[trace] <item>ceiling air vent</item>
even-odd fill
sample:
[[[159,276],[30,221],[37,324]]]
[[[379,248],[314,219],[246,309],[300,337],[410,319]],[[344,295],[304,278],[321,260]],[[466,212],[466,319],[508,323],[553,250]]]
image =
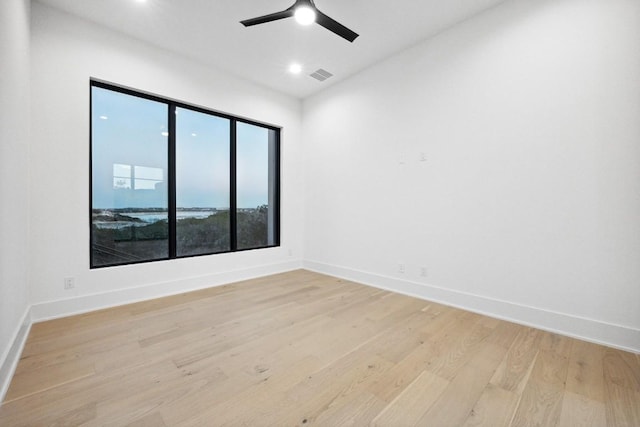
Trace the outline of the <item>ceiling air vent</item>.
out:
[[[334,75],[325,70],[320,68],[311,74],[309,75],[312,77],[322,82]]]

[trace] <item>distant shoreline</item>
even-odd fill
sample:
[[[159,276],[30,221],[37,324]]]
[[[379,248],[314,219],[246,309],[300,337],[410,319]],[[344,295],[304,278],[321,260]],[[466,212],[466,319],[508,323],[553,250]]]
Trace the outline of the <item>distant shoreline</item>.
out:
[[[102,214],[110,212],[115,213],[164,213],[168,212],[168,208],[161,208],[149,207],[145,208],[139,207],[129,207],[125,208],[93,208],[92,211],[93,214]],[[227,207],[177,207],[176,211],[208,212],[219,211],[227,211],[230,209]]]

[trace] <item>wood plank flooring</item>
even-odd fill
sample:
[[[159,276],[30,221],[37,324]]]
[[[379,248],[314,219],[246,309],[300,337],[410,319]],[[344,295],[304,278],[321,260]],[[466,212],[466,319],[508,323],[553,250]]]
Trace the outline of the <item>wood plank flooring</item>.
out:
[[[632,354],[302,270],[33,325],[12,383],[0,410],[0,426],[402,426],[557,426],[640,427],[640,356]]]

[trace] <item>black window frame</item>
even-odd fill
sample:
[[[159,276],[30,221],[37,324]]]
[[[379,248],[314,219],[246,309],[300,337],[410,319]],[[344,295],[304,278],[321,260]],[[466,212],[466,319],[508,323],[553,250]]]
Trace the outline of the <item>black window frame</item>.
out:
[[[281,127],[276,126],[187,103],[136,90],[95,79],[90,79],[89,96],[89,214],[90,248],[90,269],[96,269],[137,264],[231,253],[280,247],[281,217]],[[167,121],[169,134],[167,147],[168,151],[167,177],[168,187],[168,256],[163,258],[106,264],[94,265],[94,238],[92,230],[93,196],[93,87],[100,88],[165,104],[167,105],[168,115]],[[181,108],[229,120],[230,128],[229,142],[230,146],[230,180],[230,204],[229,208],[230,226],[230,249],[226,251],[220,251],[208,253],[177,255],[177,242],[176,163],[176,108]],[[275,141],[274,156],[275,160],[274,205],[274,233],[273,244],[269,245],[247,248],[237,248],[237,183],[236,168],[237,126],[238,122],[264,128],[275,132]]]

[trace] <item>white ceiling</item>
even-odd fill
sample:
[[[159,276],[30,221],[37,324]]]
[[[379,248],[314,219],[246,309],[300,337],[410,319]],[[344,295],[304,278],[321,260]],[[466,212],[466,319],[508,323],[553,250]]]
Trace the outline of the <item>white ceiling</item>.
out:
[[[321,11],[361,35],[354,43],[350,43],[316,24],[308,27],[300,26],[291,18],[246,28],[239,21],[283,10],[292,5],[295,0],[148,0],[141,2],[134,0],[37,0],[43,3],[63,10],[209,65],[222,69],[278,91],[300,98],[305,98],[393,54],[409,47],[504,0],[315,0],[316,5]],[[323,83],[313,79],[308,75],[319,68],[323,68],[335,75]],[[296,76],[287,73],[288,65],[294,61],[303,65],[303,74]]]

